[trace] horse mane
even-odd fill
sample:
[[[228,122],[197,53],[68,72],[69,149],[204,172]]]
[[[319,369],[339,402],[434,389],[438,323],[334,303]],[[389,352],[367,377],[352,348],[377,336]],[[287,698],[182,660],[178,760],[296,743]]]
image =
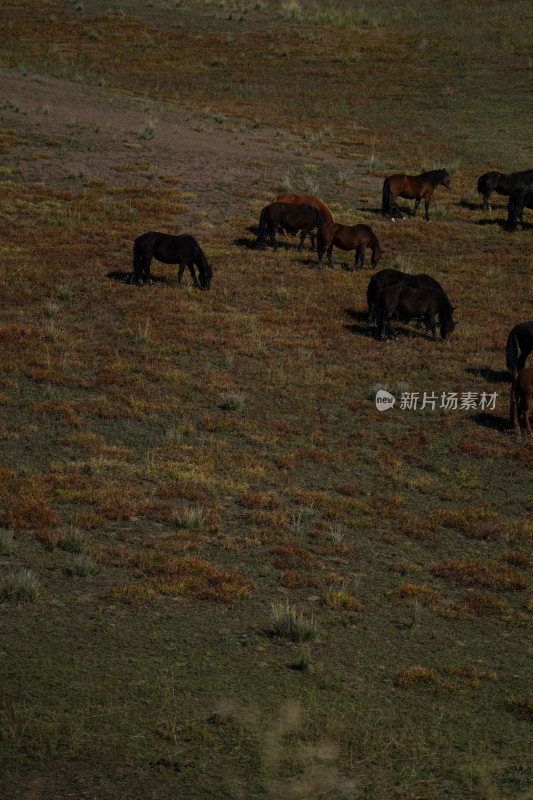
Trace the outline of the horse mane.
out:
[[[423,177],[431,182],[440,180],[444,175],[448,174],[446,168],[442,168],[422,173]]]

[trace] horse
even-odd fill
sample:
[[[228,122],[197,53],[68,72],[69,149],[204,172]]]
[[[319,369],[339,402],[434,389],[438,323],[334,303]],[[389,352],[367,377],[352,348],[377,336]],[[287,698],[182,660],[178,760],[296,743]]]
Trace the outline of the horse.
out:
[[[509,196],[508,207],[508,212],[507,229],[510,231],[516,231],[517,221],[519,220],[524,231],[523,213],[525,207],[533,210],[533,187],[525,186],[521,186],[512,190]]]
[[[302,250],[305,237],[309,233],[312,249],[315,250],[315,237],[313,231],[324,224],[324,219],[318,209],[308,204],[293,205],[280,202],[274,202],[262,209],[260,216],[257,241],[255,247],[261,250],[266,250],[266,239],[269,234],[273,249],[277,251],[276,232],[278,225],[286,231],[294,233],[300,230],[302,231],[298,251]]]
[[[393,175],[386,178],[383,185],[382,200],[382,215],[394,220],[394,212],[402,219],[404,218],[400,211],[396,202],[397,197],[415,199],[412,216],[415,216],[422,197],[425,202],[425,217],[427,221],[431,221],[429,215],[429,207],[431,198],[436,187],[442,185],[448,189],[451,189],[451,178],[446,169],[438,169],[415,176],[409,176],[402,173]]]
[[[517,372],[524,370],[527,358],[533,350],[533,321],[518,324],[511,330],[508,336],[506,347],[506,364],[513,378]],[[520,348],[520,356],[517,355]]]
[[[370,247],[372,254],[371,260],[372,268],[376,268],[382,255],[382,251],[377,238],[369,225],[359,224],[351,226],[329,222],[319,227],[317,235],[317,252],[319,260],[319,269],[322,269],[324,253],[327,252],[329,266],[334,269],[332,258],[333,245],[345,251],[356,250],[355,257],[354,269],[364,268],[365,248]]]
[[[381,340],[386,340],[386,329],[389,329],[393,337],[397,339],[397,334],[390,321],[394,313],[407,319],[424,317],[426,326],[426,334],[429,339],[429,330],[436,342],[436,335],[435,316],[439,314],[440,333],[443,340],[453,332],[456,324],[453,320],[453,308],[447,296],[441,291],[429,288],[413,288],[397,284],[386,287],[380,294],[378,298],[378,335]]]
[[[533,366],[519,371],[513,378],[511,387],[510,410],[510,420],[511,424],[515,429],[520,430],[520,426],[523,421],[529,434],[533,436],[533,431],[529,420],[530,414],[533,409]]]
[[[281,202],[295,205],[308,204],[318,209],[324,219],[325,222],[333,222],[333,216],[331,211],[323,201],[315,195],[310,194],[304,195],[300,195],[288,193],[279,193],[275,198],[273,202]]]
[[[369,311],[368,323],[373,324],[376,320],[376,315],[377,299],[380,293],[386,286],[399,284],[415,288],[429,288],[441,291],[445,294],[444,290],[440,283],[429,275],[422,273],[413,275],[394,269],[383,269],[378,272],[371,278],[367,288],[367,299]]]
[[[490,195],[493,191],[505,196],[509,196],[512,191],[519,186],[528,186],[533,184],[533,170],[527,170],[506,174],[496,171],[490,171],[480,176],[477,183],[477,189],[479,193],[483,195],[483,211],[490,211],[489,199]]]
[[[204,253],[194,236],[189,234],[175,235],[151,231],[138,236],[134,242],[133,255],[133,281],[142,287],[145,281],[151,286],[150,267],[152,258],[166,264],[174,264],[179,263],[178,280],[177,282],[180,286],[185,266],[189,269],[195,287],[203,290],[210,289],[213,272],[211,266],[208,262]],[[198,266],[199,282],[196,277],[194,265]]]

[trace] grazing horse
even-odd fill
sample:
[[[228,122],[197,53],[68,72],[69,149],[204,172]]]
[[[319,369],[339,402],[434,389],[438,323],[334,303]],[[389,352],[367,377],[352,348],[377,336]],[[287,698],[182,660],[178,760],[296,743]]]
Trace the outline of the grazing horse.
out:
[[[404,220],[396,202],[397,198],[415,199],[413,214],[415,216],[422,197],[425,202],[425,218],[429,223],[429,207],[431,198],[436,187],[442,185],[449,189],[451,188],[451,179],[446,169],[438,169],[415,176],[409,176],[405,174],[395,174],[386,178],[383,185],[382,202],[382,216],[389,216],[392,221],[395,214]]]
[[[512,231],[516,230],[517,222],[519,220],[524,231],[523,213],[525,207],[533,210],[533,187],[525,186],[520,186],[510,192],[508,206],[508,215],[507,226],[508,230]]]
[[[372,252],[371,262],[373,269],[377,267],[382,254],[378,239],[369,225],[361,224],[351,226],[329,222],[319,227],[317,235],[317,251],[319,262],[319,269],[322,269],[324,253],[327,252],[329,266],[334,269],[332,258],[333,245],[345,251],[356,250],[355,257],[354,269],[364,268],[365,251],[368,246]]]
[[[515,376],[517,372],[524,370],[527,358],[533,350],[533,321],[517,324],[510,332],[507,340],[506,349],[506,364],[512,376]],[[520,356],[517,355],[520,348]]]
[[[320,212],[315,207],[308,204],[293,205],[275,201],[261,210],[256,248],[262,250],[266,250],[266,239],[269,234],[273,249],[277,251],[276,233],[278,226],[289,232],[294,233],[301,230],[302,232],[298,250],[301,252],[306,235],[309,233],[312,249],[315,250],[315,237],[313,231],[325,223]]]
[[[380,294],[378,298],[378,335],[381,340],[386,340],[386,329],[389,329],[393,337],[397,339],[397,334],[390,321],[395,313],[406,319],[424,317],[426,326],[426,335],[429,336],[429,330],[433,335],[433,340],[436,341],[435,315],[439,314],[440,332],[443,340],[452,333],[456,324],[452,317],[454,309],[446,295],[441,291],[428,288],[413,288],[396,284],[386,287]]]
[[[273,202],[281,202],[295,205],[308,204],[318,209],[325,222],[333,222],[333,217],[332,213],[324,202],[316,196],[311,194],[305,195],[300,195],[288,193],[280,193],[275,197]]]
[[[528,186],[533,184],[533,170],[527,170],[506,174],[495,171],[490,171],[480,176],[477,183],[477,189],[479,193],[483,195],[483,211],[490,211],[489,199],[490,195],[493,191],[505,196],[509,196],[512,191],[519,186]]]
[[[429,288],[438,290],[444,293],[444,290],[440,283],[430,276],[423,273],[414,275],[394,269],[383,269],[378,272],[371,278],[367,288],[367,299],[369,311],[368,323],[373,324],[376,320],[377,315],[376,311],[378,294],[387,286],[400,284],[414,288]]]
[[[510,411],[510,421],[515,429],[519,429],[522,422],[524,423],[529,434],[533,436],[533,431],[529,420],[530,414],[533,408],[533,366],[520,371],[513,378],[511,388]]]
[[[134,267],[133,281],[141,286],[146,282],[151,286],[150,267],[152,258],[166,264],[174,264],[179,263],[178,280],[178,285],[181,285],[182,276],[186,265],[189,270],[195,286],[202,289],[210,289],[212,276],[212,269],[195,237],[189,234],[173,235],[151,231],[138,236],[134,243],[133,256]],[[196,277],[194,265],[198,266],[199,278],[199,283]]]

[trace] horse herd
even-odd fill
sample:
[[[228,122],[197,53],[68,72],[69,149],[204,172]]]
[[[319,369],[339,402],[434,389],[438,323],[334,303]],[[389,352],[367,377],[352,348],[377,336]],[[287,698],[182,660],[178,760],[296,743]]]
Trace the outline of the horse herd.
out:
[[[355,251],[354,269],[363,269],[366,249],[371,248],[371,264],[375,270],[383,253],[377,238],[369,225],[361,224],[351,226],[335,223],[331,211],[322,200],[314,195],[299,195],[281,193],[261,211],[255,248],[265,250],[268,236],[273,249],[277,250],[276,233],[301,233],[298,250],[302,250],[305,239],[309,235],[312,250],[317,250],[319,270],[323,265],[323,257],[327,254],[329,266],[334,269],[332,258],[333,246],[345,251]],[[441,339],[445,340],[454,331],[453,307],[441,285],[431,276],[424,274],[413,275],[394,269],[382,269],[372,277],[367,289],[368,324],[376,323],[378,339],[385,340],[388,334],[397,339],[397,334],[390,321],[396,316],[403,320],[416,319],[418,327],[424,322],[427,336],[436,341],[436,319],[438,315]],[[167,264],[179,264],[178,281],[180,286],[185,266],[189,269],[195,288],[210,289],[213,272],[202,249],[194,236],[187,234],[177,236],[151,231],[138,236],[134,243],[133,263],[133,282],[141,287],[145,282],[151,284],[150,267],[153,258]],[[529,419],[533,404],[533,368],[524,368],[527,357],[533,350],[533,321],[515,326],[509,335],[506,350],[506,363],[512,377],[510,419],[516,429],[522,420],[528,432],[533,435]],[[394,221],[394,215],[403,218],[397,203],[398,197],[416,200],[412,212],[414,217],[422,198],[425,203],[425,219],[430,222],[429,211],[431,198],[437,186],[451,187],[451,179],[445,168],[411,176],[395,173],[384,180],[382,196],[382,214]],[[524,207],[533,208],[533,170],[506,174],[493,171],[486,173],[478,179],[477,187],[483,198],[483,208],[490,211],[489,198],[493,191],[509,196],[507,228],[514,231],[518,220],[523,224]],[[199,270],[196,278],[195,265]]]

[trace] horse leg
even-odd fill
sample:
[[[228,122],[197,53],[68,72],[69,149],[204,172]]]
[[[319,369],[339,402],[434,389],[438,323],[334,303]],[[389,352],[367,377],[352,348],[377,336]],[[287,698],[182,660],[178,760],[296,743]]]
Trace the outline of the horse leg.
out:
[[[415,217],[421,200],[421,198],[416,198],[414,206],[412,216]]]
[[[529,396],[524,402],[525,409],[525,413],[524,413],[526,428],[529,434],[533,437],[533,431],[530,422],[531,403],[531,399]]]
[[[429,198],[427,199],[425,199],[425,217],[428,222],[430,222],[431,221],[429,215],[429,209],[430,203]]]
[[[486,211],[491,211],[491,207],[488,201],[491,193],[490,191],[486,193],[485,193],[483,197],[483,210]]]
[[[432,337],[433,341],[437,341],[436,331],[435,314],[426,314],[426,335],[429,339],[428,333],[431,329]]]
[[[270,230],[270,234],[271,244],[275,252],[278,248],[276,238],[276,230],[277,226],[274,222],[274,224],[271,224]]]
[[[151,255],[143,254],[142,259],[142,272],[144,275],[145,282],[149,285],[153,284],[150,274],[151,262],[152,258]]]
[[[308,227],[303,227],[299,245],[298,247],[298,251],[301,252],[304,244],[305,238],[308,232]]]
[[[315,236],[315,234],[313,230],[311,230],[310,232],[309,230],[309,235],[311,242],[311,249],[313,252],[316,251]]]
[[[333,244],[331,244],[327,250],[328,262],[329,266],[331,269],[335,269],[332,259]]]
[[[201,288],[196,276],[194,266],[194,262],[189,262],[191,263],[187,263],[187,266],[191,275],[195,287],[199,289]]]
[[[185,260],[179,262],[179,266],[177,284],[179,286],[181,286],[182,280],[183,275],[186,264]]]
[[[391,205],[391,219],[393,219],[395,215],[402,220],[406,218],[404,216],[401,212],[397,203],[397,198],[395,198],[392,194],[391,196],[392,200]]]

